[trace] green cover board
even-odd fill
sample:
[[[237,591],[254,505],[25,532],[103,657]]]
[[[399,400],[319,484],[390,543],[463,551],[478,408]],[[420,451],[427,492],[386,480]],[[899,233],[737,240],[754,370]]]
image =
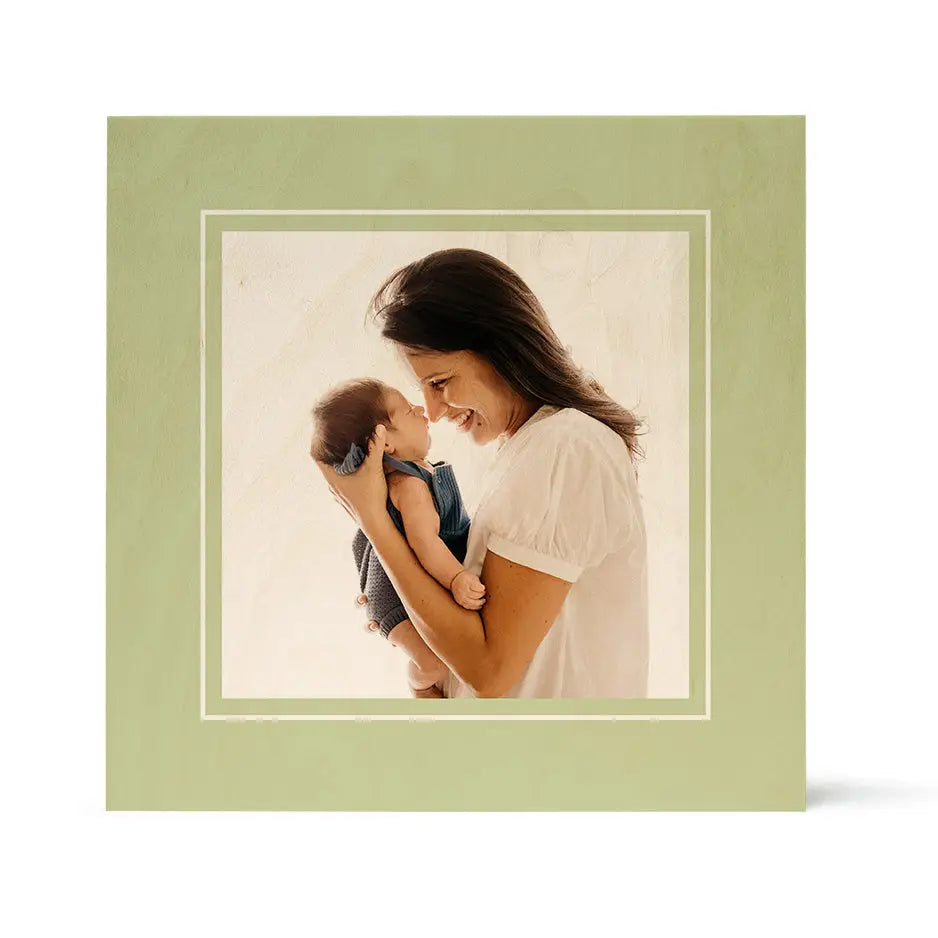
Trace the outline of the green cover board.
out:
[[[107,804],[112,809],[492,810],[803,809],[804,803],[804,122],[802,118],[115,118],[108,123],[108,353]],[[225,230],[681,230],[691,244],[691,679],[688,699],[633,701],[227,701],[221,696],[220,655],[218,480],[218,245]]]

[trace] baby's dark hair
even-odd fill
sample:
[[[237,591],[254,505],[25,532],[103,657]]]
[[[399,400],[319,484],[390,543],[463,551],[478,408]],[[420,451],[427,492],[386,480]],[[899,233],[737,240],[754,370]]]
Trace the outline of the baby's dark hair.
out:
[[[385,400],[386,385],[377,379],[363,378],[348,381],[332,389],[313,407],[312,414],[314,426],[310,454],[314,460],[332,465],[343,462],[354,442],[366,452],[377,425],[382,424],[389,427],[390,417]]]

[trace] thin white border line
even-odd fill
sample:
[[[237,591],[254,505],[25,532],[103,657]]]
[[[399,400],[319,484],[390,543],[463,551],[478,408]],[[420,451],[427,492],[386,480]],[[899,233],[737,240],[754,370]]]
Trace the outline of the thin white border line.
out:
[[[431,721],[450,720],[551,720],[574,721],[590,720],[671,721],[709,721],[711,717],[711,241],[711,210],[701,210],[459,210],[407,210],[327,209],[307,210],[211,209],[200,211],[200,575],[200,719],[206,721],[309,721],[313,720],[369,722],[379,720]],[[486,715],[464,714],[207,714],[206,709],[206,546],[205,542],[206,466],[205,440],[206,432],[206,312],[205,296],[206,250],[205,220],[208,215],[332,216],[495,215],[573,216],[590,215],[617,216],[703,216],[705,220],[705,602],[705,710],[703,714],[605,714],[601,715],[573,714],[498,714]]]
[[[711,718],[705,714],[668,714],[662,715],[632,714],[495,714],[486,716],[470,714],[339,714],[332,715],[318,714],[203,714],[202,719],[206,721],[306,721],[312,719],[370,722],[379,720],[394,721],[478,720],[569,721],[618,721],[625,720],[650,722],[661,721],[706,721]]]
[[[206,523],[206,327],[206,252],[205,212],[200,215],[200,425],[200,708],[201,718],[206,719],[206,537],[205,533]]]
[[[711,216],[708,210],[705,219],[705,533],[705,713],[708,720],[711,712],[711,518],[711,254]]]
[[[403,210],[389,209],[377,210],[349,209],[281,210],[239,209],[235,210],[210,209],[201,211],[202,216],[211,215],[260,215],[283,216],[297,215],[326,216],[385,216],[458,215],[479,216],[502,215],[569,216],[592,215],[608,216],[629,215],[671,216],[684,215],[697,215],[710,217],[710,209],[692,210],[576,210],[572,209],[556,210],[507,210],[503,209],[445,210],[436,209],[418,210]]]

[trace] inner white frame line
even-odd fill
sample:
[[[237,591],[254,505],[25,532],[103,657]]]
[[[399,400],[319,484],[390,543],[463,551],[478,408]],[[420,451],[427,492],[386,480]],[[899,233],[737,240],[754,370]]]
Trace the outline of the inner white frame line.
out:
[[[699,721],[711,719],[711,213],[709,209],[588,210],[566,209],[543,210],[469,209],[313,209],[309,210],[203,209],[200,213],[200,719],[204,721],[357,721],[394,720],[417,721],[452,720],[592,720]],[[588,215],[611,216],[703,216],[705,220],[705,561],[705,709],[703,714],[209,714],[206,710],[206,451],[206,217],[215,215],[284,216],[413,216],[428,215],[501,216],[577,216]]]

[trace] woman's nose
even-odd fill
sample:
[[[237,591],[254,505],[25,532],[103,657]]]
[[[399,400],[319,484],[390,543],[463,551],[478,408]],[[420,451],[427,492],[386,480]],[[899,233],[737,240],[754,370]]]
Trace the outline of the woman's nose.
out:
[[[423,393],[426,406],[425,411],[426,415],[431,422],[436,422],[447,411],[447,406],[440,398],[438,393],[428,388]]]

